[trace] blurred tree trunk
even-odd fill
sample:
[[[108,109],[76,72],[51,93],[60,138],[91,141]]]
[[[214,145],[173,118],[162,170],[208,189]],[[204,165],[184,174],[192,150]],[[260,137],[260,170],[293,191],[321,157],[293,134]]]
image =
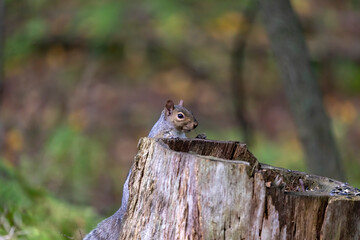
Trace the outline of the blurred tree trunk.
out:
[[[0,0],[0,105],[1,107],[3,103],[4,85],[4,55],[5,29],[4,31],[5,25],[5,0]],[[4,133],[3,124],[3,120],[1,110],[0,112],[0,150],[4,149],[3,148]]]
[[[4,54],[5,30],[4,31],[5,25],[5,0],[0,0],[0,105],[2,102],[3,93],[4,81]]]
[[[260,13],[268,35],[270,43],[279,67],[288,101],[297,129],[300,138],[305,151],[307,164],[310,172],[319,175],[326,176],[341,180],[345,179],[342,165],[331,129],[331,123],[325,111],[319,86],[310,65],[308,50],[301,29],[299,21],[293,10],[289,0],[260,0]]]
[[[247,145],[251,145],[253,140],[253,132],[251,124],[248,118],[248,112],[246,106],[246,96],[244,76],[243,74],[244,56],[246,45],[247,40],[255,18],[258,9],[258,5],[256,1],[251,1],[248,5],[243,14],[247,20],[245,29],[244,31],[242,25],[234,39],[232,54],[231,52],[230,79],[230,81],[233,99],[235,114],[236,119],[241,129],[244,136],[244,140]]]

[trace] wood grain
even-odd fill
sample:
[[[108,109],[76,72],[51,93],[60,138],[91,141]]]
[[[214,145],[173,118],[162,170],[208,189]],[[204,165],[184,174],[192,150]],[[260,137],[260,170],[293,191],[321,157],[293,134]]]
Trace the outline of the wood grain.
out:
[[[129,185],[130,194],[128,208],[122,227],[120,239],[303,239],[360,239],[360,197],[330,196],[331,189],[344,183],[327,178],[260,164],[243,143],[235,142],[227,142],[191,139],[158,139],[142,138],[139,143],[139,147]]]

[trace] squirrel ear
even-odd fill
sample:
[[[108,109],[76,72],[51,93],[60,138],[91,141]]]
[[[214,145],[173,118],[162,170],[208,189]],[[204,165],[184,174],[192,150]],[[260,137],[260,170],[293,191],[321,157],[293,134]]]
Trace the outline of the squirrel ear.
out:
[[[168,100],[165,106],[165,107],[167,111],[167,115],[171,115],[174,109],[174,102],[172,100]]]
[[[183,100],[182,99],[179,101],[179,105],[182,106],[183,106]]]

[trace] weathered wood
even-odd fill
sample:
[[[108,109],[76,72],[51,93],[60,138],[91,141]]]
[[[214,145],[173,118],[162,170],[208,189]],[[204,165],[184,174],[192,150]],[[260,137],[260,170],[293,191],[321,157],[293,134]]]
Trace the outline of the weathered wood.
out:
[[[142,138],[139,143],[139,151],[136,156],[129,184],[130,194],[128,208],[123,223],[120,239],[360,239],[360,196],[330,196],[332,190],[343,183],[328,178],[259,164],[255,157],[249,152],[245,145],[238,142],[225,142],[190,139],[158,139]]]

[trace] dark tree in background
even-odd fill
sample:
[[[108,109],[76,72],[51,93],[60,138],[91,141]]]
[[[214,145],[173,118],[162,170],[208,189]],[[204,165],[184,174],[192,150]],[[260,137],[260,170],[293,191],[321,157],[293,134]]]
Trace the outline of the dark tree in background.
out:
[[[307,164],[310,172],[315,174],[329,177],[341,180],[345,178],[342,165],[332,132],[329,118],[325,111],[319,86],[316,78],[310,64],[308,50],[301,29],[299,21],[293,10],[289,0],[260,0],[260,13],[268,35],[272,49],[279,67],[288,101],[296,126],[298,133],[305,151]]]
[[[5,34],[4,26],[5,16],[4,17],[5,11],[5,5],[4,0],[0,0],[0,105],[2,101],[3,88],[4,86],[4,70],[3,72],[4,66],[4,44],[5,38],[4,34]]]
[[[250,122],[248,118],[248,112],[246,106],[247,99],[245,87],[245,81],[243,74],[244,70],[244,54],[248,37],[252,27],[258,10],[258,6],[257,1],[251,1],[244,10],[244,15],[246,19],[247,23],[247,27],[243,30],[239,30],[234,40],[233,47],[231,54],[230,77],[230,81],[233,99],[236,120],[241,128],[244,136],[244,141],[247,145],[251,145],[253,141],[253,129]]]
[[[4,25],[5,18],[4,13],[5,15],[5,5],[4,0],[0,0],[0,107],[2,104],[4,89],[4,47],[5,35],[4,37],[5,32],[4,28],[5,24]],[[2,119],[0,116],[0,149],[2,148],[3,144],[3,126]]]

